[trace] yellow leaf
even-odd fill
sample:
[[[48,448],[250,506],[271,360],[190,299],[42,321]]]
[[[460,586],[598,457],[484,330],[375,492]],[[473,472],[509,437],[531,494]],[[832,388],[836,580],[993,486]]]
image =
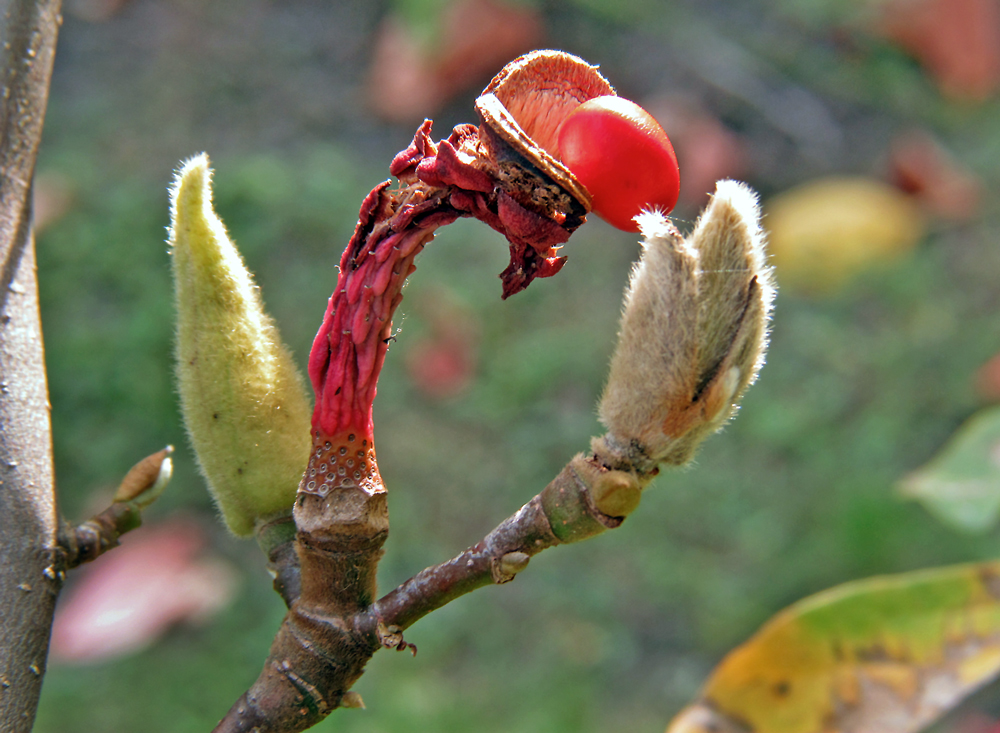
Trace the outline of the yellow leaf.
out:
[[[873,265],[888,262],[912,249],[924,234],[924,216],[912,199],[896,189],[873,179],[857,177],[830,177],[809,182],[774,197],[765,206],[765,223],[770,232],[769,248],[779,284],[797,289],[818,292],[834,290],[855,274]]]
[[[751,639],[725,657],[710,677],[699,700],[681,712],[668,728],[666,733],[912,733],[926,726],[1000,672],[1000,560],[876,578],[844,584],[796,603],[771,619]]]

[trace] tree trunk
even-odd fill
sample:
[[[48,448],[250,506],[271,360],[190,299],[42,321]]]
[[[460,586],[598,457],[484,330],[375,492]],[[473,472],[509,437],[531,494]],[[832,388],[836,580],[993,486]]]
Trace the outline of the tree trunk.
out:
[[[0,5],[3,11],[3,89],[0,101],[0,639],[0,731],[31,731],[44,673],[55,601],[63,575],[56,544],[57,522],[54,490],[48,396],[42,345],[31,212],[32,179],[43,122],[60,18],[60,0],[10,0]]]

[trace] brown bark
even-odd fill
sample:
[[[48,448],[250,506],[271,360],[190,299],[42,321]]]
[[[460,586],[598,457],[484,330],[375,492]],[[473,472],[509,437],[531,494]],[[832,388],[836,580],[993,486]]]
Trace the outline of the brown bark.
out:
[[[639,493],[653,475],[634,470],[621,455],[595,454],[577,456],[535,497],[478,543],[446,563],[425,569],[373,604],[374,569],[389,527],[382,513],[382,491],[354,503],[352,512],[344,509],[352,503],[342,497],[311,507],[296,507],[299,534],[296,542],[303,572],[302,596],[295,599],[273,643],[264,668],[254,685],[237,701],[215,729],[215,733],[296,733],[314,726],[336,708],[358,706],[350,691],[374,653],[382,647],[415,651],[401,633],[419,619],[455,599],[485,585],[507,583],[526,568],[531,556],[549,547],[584,540],[621,525],[625,515],[636,507]],[[608,506],[627,507],[621,515],[606,514]],[[632,500],[621,501],[622,493],[632,494]],[[313,521],[302,517],[302,508]]]
[[[0,105],[0,335],[0,605],[0,729],[17,733],[32,728],[44,673],[53,611],[62,576],[56,549],[57,522],[54,492],[48,396],[42,345],[31,216],[31,185],[45,111],[60,17],[60,0],[10,0],[3,9],[3,94]]]
[[[400,633],[424,616],[463,595],[483,586],[509,582],[527,566],[530,557],[550,547],[584,540],[621,525],[626,515],[637,506],[639,493],[651,478],[651,474],[641,474],[631,466],[625,471],[607,468],[608,456],[578,455],[536,496],[479,542],[449,561],[423,570],[380,599],[365,613],[359,616],[356,624],[362,629],[375,625]],[[621,488],[635,495],[624,513],[615,516],[605,513],[609,491]]]

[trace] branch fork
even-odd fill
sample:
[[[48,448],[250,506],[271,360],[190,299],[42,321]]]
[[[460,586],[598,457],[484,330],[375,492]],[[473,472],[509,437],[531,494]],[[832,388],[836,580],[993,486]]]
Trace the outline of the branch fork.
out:
[[[417,257],[439,228],[461,217],[475,217],[506,236],[511,260],[501,275],[504,299],[526,288],[535,278],[555,275],[567,261],[560,248],[591,211],[591,194],[559,160],[557,141],[560,122],[587,100],[615,93],[596,68],[566,53],[542,50],[516,60],[503,69],[476,102],[480,125],[457,125],[447,138],[433,141],[431,120],[425,121],[389,167],[399,184],[383,181],[363,201],[355,230],[341,258],[338,278],[308,360],[308,376],[316,398],[308,429],[303,430],[298,382],[250,278],[212,209],[207,160],[203,155],[184,165],[174,188],[172,237],[181,319],[178,350],[182,400],[203,469],[231,529],[256,535],[289,609],[258,679],[215,728],[220,732],[290,733],[310,728],[338,707],[364,706],[350,689],[378,648],[416,651],[402,633],[424,615],[481,586],[508,583],[547,547],[584,540],[622,525],[663,463],[678,465],[689,461],[699,443],[728,419],[762,363],[773,287],[765,263],[756,197],[742,184],[721,181],[715,199],[686,239],[661,212],[650,211],[636,218],[645,243],[626,295],[621,330],[599,414],[608,432],[575,458],[537,495],[477,543],[447,562],[425,569],[379,599],[375,574],[389,527],[385,487],[377,467],[372,412],[377,382],[392,336],[392,318]],[[248,344],[238,349],[206,327],[185,330],[185,324],[208,321],[244,333]],[[233,457],[254,470],[262,491],[233,481]],[[251,424],[287,448],[281,456],[260,437],[248,441],[243,425]],[[249,379],[260,390],[243,396],[237,385]],[[294,483],[287,479],[297,460],[299,474]]]
[[[63,579],[66,570],[91,561],[118,545],[121,535],[141,525],[141,511],[155,501],[167,486],[172,475],[172,461],[173,445],[165,448],[143,459],[133,466],[122,480],[110,505],[104,510],[77,526],[63,519],[58,534],[58,544],[62,555],[59,569],[55,572]]]

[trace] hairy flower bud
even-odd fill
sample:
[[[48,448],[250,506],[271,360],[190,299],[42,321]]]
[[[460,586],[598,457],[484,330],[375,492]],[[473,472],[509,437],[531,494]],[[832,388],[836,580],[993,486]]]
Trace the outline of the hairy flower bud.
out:
[[[171,223],[169,242],[172,254],[178,318],[177,339],[177,372],[183,417],[202,471],[230,530],[239,536],[252,533],[257,522],[290,513],[310,447],[310,410],[304,384],[275,326],[264,311],[258,289],[211,205],[210,171],[207,156],[201,154],[184,163],[171,190]]]
[[[686,240],[663,214],[648,211],[636,218],[644,237],[642,258],[634,269],[626,295],[618,345],[611,361],[609,378],[599,408],[600,418],[609,431],[598,447],[598,453],[620,454],[642,470],[651,470],[659,462],[681,465],[692,458],[698,444],[730,417],[747,387],[753,382],[764,359],[767,337],[767,323],[775,290],[765,258],[756,197],[748,187],[733,181],[720,181],[714,198]]]

